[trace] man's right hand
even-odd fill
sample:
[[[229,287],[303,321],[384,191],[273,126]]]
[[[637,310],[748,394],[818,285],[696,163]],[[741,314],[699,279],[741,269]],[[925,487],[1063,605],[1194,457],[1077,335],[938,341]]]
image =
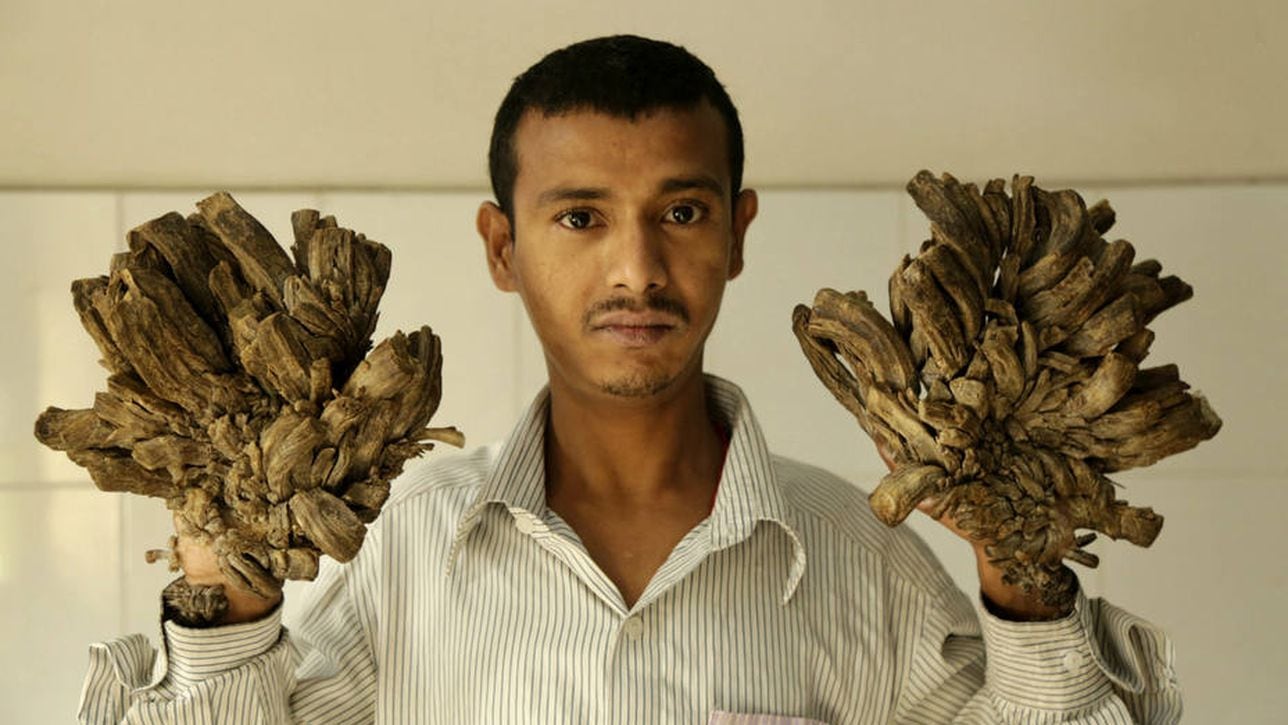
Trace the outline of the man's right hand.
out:
[[[197,585],[222,585],[228,602],[228,607],[223,619],[217,623],[223,625],[253,621],[262,618],[275,608],[282,599],[282,594],[279,590],[273,598],[264,598],[249,590],[239,588],[232,584],[220,569],[217,557],[211,547],[191,537],[179,536],[176,551],[178,562],[184,573],[187,583]]]

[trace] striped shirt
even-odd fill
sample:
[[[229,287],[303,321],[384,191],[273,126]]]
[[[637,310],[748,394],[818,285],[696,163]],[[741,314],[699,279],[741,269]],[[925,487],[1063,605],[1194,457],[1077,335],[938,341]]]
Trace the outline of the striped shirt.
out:
[[[503,443],[408,467],[356,559],[344,566],[328,561],[307,592],[300,621],[280,627],[280,610],[256,622],[205,630],[163,624],[166,647],[157,653],[140,634],[93,646],[79,714],[81,722],[194,723],[664,723],[771,722],[740,715],[779,715],[829,723],[1060,722],[1093,723],[1176,722],[1181,711],[1171,643],[1158,628],[1099,599],[1079,597],[1073,615],[1057,621],[1017,623],[997,619],[958,590],[927,547],[907,527],[887,528],[871,515],[864,492],[825,471],[770,454],[742,391],[729,382],[707,375],[708,404],[732,433],[713,511],[682,538],[630,608],[566,522],[545,506],[543,452],[549,393],[543,390]]]

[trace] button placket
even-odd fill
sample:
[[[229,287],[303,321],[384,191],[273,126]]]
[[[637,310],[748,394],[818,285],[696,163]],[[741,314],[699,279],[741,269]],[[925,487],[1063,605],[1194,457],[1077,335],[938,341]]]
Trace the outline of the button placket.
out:
[[[643,635],[644,625],[639,615],[634,615],[625,620],[622,627],[622,631],[627,638],[633,641],[637,641]]]

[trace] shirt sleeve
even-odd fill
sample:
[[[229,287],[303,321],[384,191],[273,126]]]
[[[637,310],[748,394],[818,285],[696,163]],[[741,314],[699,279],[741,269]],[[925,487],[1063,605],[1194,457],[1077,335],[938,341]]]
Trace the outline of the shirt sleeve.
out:
[[[355,723],[373,720],[376,681],[369,593],[361,555],[347,566],[326,559],[317,580],[303,591],[302,618],[292,632],[280,625],[281,607],[258,621],[213,628],[186,628],[168,620],[162,624],[164,647],[158,652],[143,635],[135,634],[92,646],[78,714],[80,723],[167,723],[176,722],[245,724],[299,722]]]
[[[1180,721],[1182,700],[1175,674],[1173,644],[1160,628],[1099,598],[1090,600],[1079,590],[1073,611],[1067,618],[1040,622],[1012,622],[995,617],[978,598],[973,608],[959,591],[930,603],[924,616],[910,618],[921,631],[915,634],[899,721],[970,723],[1143,723],[1160,724]]]

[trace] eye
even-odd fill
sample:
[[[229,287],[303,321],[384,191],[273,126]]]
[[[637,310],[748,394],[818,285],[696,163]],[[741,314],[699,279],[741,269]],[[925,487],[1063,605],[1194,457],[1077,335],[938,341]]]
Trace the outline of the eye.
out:
[[[577,230],[586,229],[593,225],[594,217],[592,211],[575,209],[560,214],[557,218],[558,223],[566,228]]]
[[[681,225],[687,225],[695,223],[705,217],[706,212],[706,208],[699,204],[686,202],[674,205],[667,210],[665,214],[666,220]]]

